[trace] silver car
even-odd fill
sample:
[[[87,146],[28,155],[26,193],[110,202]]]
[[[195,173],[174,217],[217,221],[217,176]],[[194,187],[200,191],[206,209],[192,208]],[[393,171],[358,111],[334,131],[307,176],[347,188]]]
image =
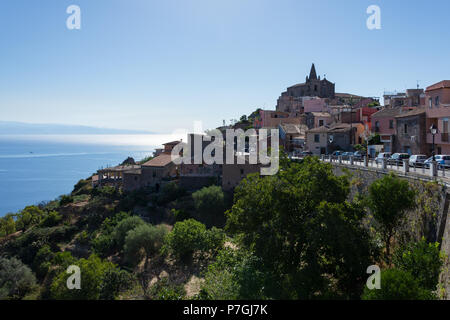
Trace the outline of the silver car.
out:
[[[382,163],[382,160],[385,159],[386,161],[390,158],[392,154],[389,152],[382,152],[384,153],[379,153],[377,157],[376,156],[375,160],[377,164],[379,163]]]
[[[426,160],[429,158],[425,155],[412,155],[409,159],[409,165],[413,167],[420,167],[424,165],[425,160]]]

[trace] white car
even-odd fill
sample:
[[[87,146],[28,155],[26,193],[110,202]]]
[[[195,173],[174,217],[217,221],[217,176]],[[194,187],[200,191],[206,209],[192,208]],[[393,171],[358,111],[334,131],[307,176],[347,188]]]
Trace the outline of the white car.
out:
[[[385,159],[386,161],[390,158],[392,154],[389,152],[382,152],[384,153],[379,153],[377,157],[375,159],[376,163],[382,163],[382,159]]]
[[[424,165],[425,160],[426,160],[429,158],[425,155],[412,155],[409,159],[409,165],[413,167],[419,167]]]

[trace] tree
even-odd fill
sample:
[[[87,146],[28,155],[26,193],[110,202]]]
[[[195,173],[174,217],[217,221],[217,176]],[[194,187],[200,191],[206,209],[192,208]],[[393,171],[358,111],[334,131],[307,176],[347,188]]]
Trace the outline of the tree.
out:
[[[444,261],[442,254],[440,252],[438,243],[428,243],[424,238],[421,241],[407,244],[405,247],[399,249],[394,253],[393,262],[396,267],[402,270],[409,272],[419,283],[421,287],[431,290],[435,290],[439,280],[440,271]]]
[[[22,263],[21,261],[15,258],[4,258],[0,257],[0,299],[21,299],[27,294],[31,291],[36,284],[36,279],[30,268]]]
[[[18,217],[16,223],[17,229],[25,230],[29,228],[30,226],[38,224],[41,222],[45,215],[45,212],[38,207],[36,206],[26,206],[18,215]]]
[[[16,223],[14,217],[14,215],[10,213],[10,214],[5,215],[3,218],[0,218],[0,237],[9,235],[15,232],[16,230]]]
[[[138,226],[146,223],[139,217],[135,216],[131,216],[131,217],[125,219],[119,222],[115,228],[113,233],[113,237],[115,241],[119,248],[123,248],[127,234],[130,230],[132,230]]]
[[[389,269],[381,272],[381,289],[375,289],[371,290],[366,287],[362,296],[362,300],[431,300],[436,298],[431,291],[420,287],[419,283],[409,272],[397,269],[393,269]]]
[[[225,235],[222,230],[213,227],[211,230],[207,230],[205,225],[193,219],[189,219],[181,222],[177,222],[174,226],[173,230],[166,236],[163,251],[172,254],[177,258],[184,262],[189,262],[195,251],[200,251],[204,253],[210,252],[214,253],[223,246],[225,239]]]
[[[361,295],[354,288],[362,289],[358,283],[363,277],[373,251],[369,236],[362,226],[361,222],[365,211],[356,204],[351,204],[346,201],[349,194],[349,182],[346,176],[337,177],[333,172],[331,165],[322,163],[318,159],[311,157],[306,159],[301,163],[294,163],[282,158],[280,162],[280,169],[277,175],[262,178],[257,175],[250,175],[242,181],[235,191],[234,205],[227,215],[228,219],[226,229],[240,239],[243,247],[252,252],[259,258],[262,272],[268,275],[265,282],[265,297],[277,299],[303,299],[341,295],[352,297],[356,294]]]
[[[137,226],[135,229],[128,232],[125,242],[124,250],[126,259],[135,266],[137,264],[145,258],[145,264],[147,267],[147,260],[153,255],[159,252],[163,244],[165,238],[168,232],[167,228],[163,225],[154,226],[147,224]]]
[[[221,187],[217,186],[208,186],[210,187],[205,187],[193,193],[192,197],[194,201],[194,205],[197,212],[194,216],[208,227],[210,227],[214,225],[218,226],[222,226],[225,222],[225,218],[224,211],[225,210],[224,193]]]
[[[128,272],[124,270],[121,270],[117,268],[109,268],[104,272],[103,279],[100,285],[100,299],[105,300],[114,300],[120,292],[129,288],[133,280],[133,275]]]
[[[50,289],[52,298],[59,300],[98,300],[102,291],[102,286],[104,286],[105,276],[111,269],[115,269],[117,267],[110,262],[100,259],[97,255],[92,255],[87,259],[81,259],[72,263],[80,268],[81,276],[81,289],[71,290],[67,288],[67,280],[70,276],[65,269],[60,271],[60,272],[54,279],[51,285],[51,289]]]
[[[216,300],[260,300],[265,298],[263,293],[264,283],[266,275],[259,270],[260,260],[253,254],[243,249],[239,249],[223,248],[218,254],[216,261],[208,266],[208,269],[205,275],[205,280],[201,287],[200,299],[204,299]]]
[[[392,173],[372,183],[369,188],[369,206],[376,221],[375,227],[382,237],[385,244],[386,252],[386,262],[390,264],[391,245],[391,241],[397,230],[404,220],[407,210],[413,208],[415,203],[415,191],[411,188],[406,180],[402,180]]]

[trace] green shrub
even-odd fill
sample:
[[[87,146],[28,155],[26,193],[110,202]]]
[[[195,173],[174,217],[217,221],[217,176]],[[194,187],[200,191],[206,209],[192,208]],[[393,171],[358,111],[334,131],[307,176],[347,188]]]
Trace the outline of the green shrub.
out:
[[[440,252],[438,243],[428,243],[424,238],[421,241],[408,244],[407,246],[396,251],[393,258],[394,265],[398,268],[408,272],[417,280],[422,287],[431,290],[435,290],[439,280],[440,271],[444,261],[443,257]]]
[[[221,187],[217,186],[209,186],[195,192],[192,195],[196,212],[194,216],[197,220],[203,222],[207,227],[216,226],[223,226],[225,222],[225,217],[224,213],[225,209],[224,193]]]
[[[179,183],[173,182],[169,182],[163,186],[160,194],[158,198],[158,204],[162,205],[175,200],[185,195],[186,191],[177,184]]]
[[[125,241],[124,252],[127,261],[136,266],[143,258],[147,259],[153,255],[159,253],[163,244],[163,242],[168,231],[166,227],[162,225],[155,226],[147,224],[143,224],[128,232]]]
[[[194,251],[200,251],[203,253],[207,253],[214,251],[223,246],[225,236],[222,230],[215,228],[208,231],[205,225],[193,219],[189,219],[184,221],[176,223],[172,231],[166,236],[164,250],[162,251],[173,254],[177,258],[187,263],[192,258]]]
[[[435,299],[435,297],[431,291],[420,287],[420,282],[412,276],[409,272],[398,269],[389,269],[381,272],[381,289],[375,289],[371,290],[366,287],[362,296],[362,300],[428,300]]]
[[[105,277],[111,270],[116,268],[116,266],[110,262],[102,260],[97,255],[92,255],[87,259],[81,259],[72,263],[80,268],[81,276],[81,289],[71,290],[67,288],[67,280],[71,275],[67,273],[65,269],[60,271],[60,272],[53,280],[50,291],[52,299],[63,300],[99,300],[102,292],[102,289],[105,285]]]
[[[36,284],[36,279],[30,268],[22,263],[21,261],[15,258],[11,258],[9,259],[0,257],[0,300],[5,299],[20,299],[30,292]]]
[[[154,300],[183,300],[186,294],[184,287],[181,285],[175,285],[170,283],[168,278],[164,277],[158,281],[151,287],[150,292],[150,297]]]
[[[108,268],[104,274],[102,281],[100,285],[100,299],[105,300],[112,300],[116,299],[118,294],[122,291],[127,290],[132,284],[134,279],[133,275],[128,272],[124,270],[121,270],[117,268]]]
[[[45,216],[41,223],[41,226],[44,227],[52,227],[58,225],[62,220],[62,215],[55,211],[52,211],[45,215]]]
[[[115,228],[113,233],[113,237],[116,243],[119,248],[123,248],[127,234],[130,230],[132,230],[138,226],[146,223],[140,218],[136,216],[132,216],[121,221]]]
[[[64,206],[68,204],[73,203],[73,197],[69,195],[65,195],[61,196],[61,197],[59,201],[60,205],[60,206]]]

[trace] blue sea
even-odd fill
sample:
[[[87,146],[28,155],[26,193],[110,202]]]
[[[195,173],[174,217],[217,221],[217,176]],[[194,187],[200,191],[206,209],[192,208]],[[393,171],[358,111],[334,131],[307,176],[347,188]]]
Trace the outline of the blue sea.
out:
[[[173,137],[125,136],[86,136],[78,137],[73,135],[69,136],[42,137],[30,136],[0,136],[0,217],[10,212],[15,213],[27,206],[56,199],[61,195],[70,193],[75,185],[80,179],[87,178],[99,169],[104,167],[118,165],[129,156],[133,157],[136,161],[144,158],[152,154],[154,149],[164,141],[168,141]]]

